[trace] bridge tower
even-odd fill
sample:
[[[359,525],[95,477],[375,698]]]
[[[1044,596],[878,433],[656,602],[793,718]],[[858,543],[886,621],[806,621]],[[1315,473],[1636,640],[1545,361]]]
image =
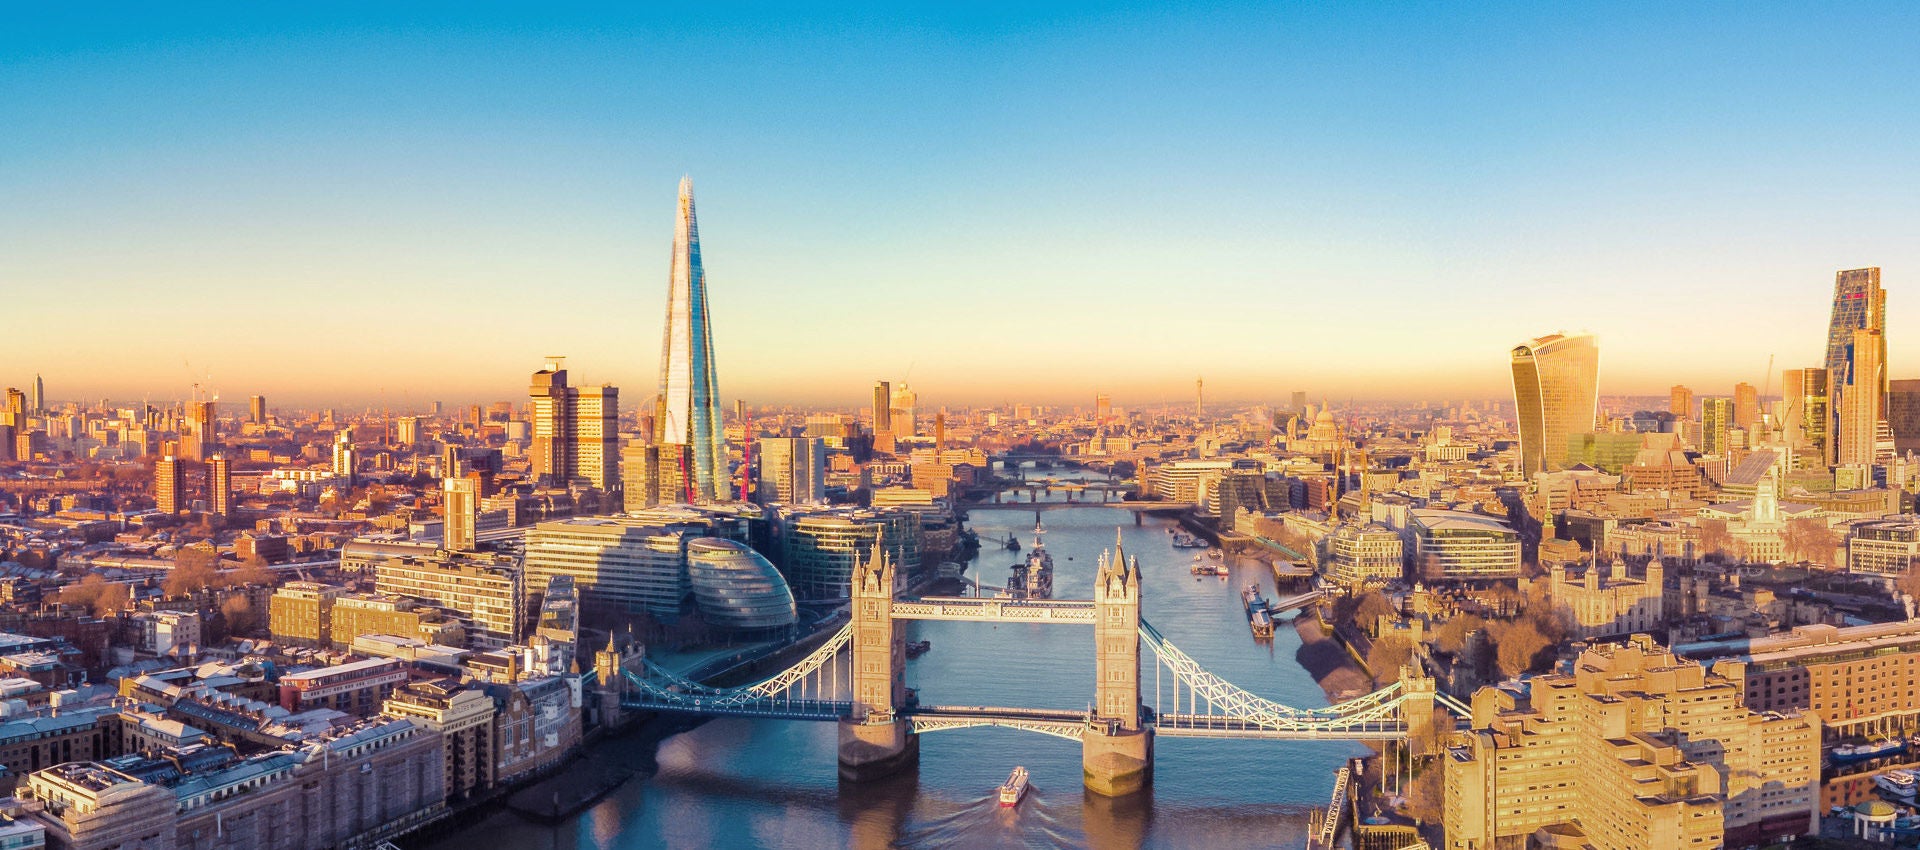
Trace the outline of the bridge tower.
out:
[[[627,719],[621,703],[628,691],[626,672],[645,660],[645,646],[635,641],[624,652],[616,646],[615,635],[610,631],[607,646],[596,653],[593,686],[597,702],[598,724],[609,728],[618,727]]]
[[[1436,687],[1434,679],[1425,675],[1423,669],[1416,664],[1402,667],[1400,681],[1403,698],[1400,704],[1400,713],[1408,731],[1407,744],[1410,751],[1417,755],[1428,755],[1422,749],[1434,741],[1434,711]]]
[[[1140,572],[1137,558],[1129,563],[1116,529],[1116,544],[1110,559],[1104,552],[1100,560],[1094,590],[1096,658],[1096,685],[1093,715],[1083,736],[1083,780],[1089,790],[1105,796],[1122,796],[1142,790],[1151,778],[1152,732],[1141,723],[1139,676]]]
[[[906,722],[897,722],[895,712],[905,701],[904,669],[905,657],[904,641],[895,630],[892,614],[895,566],[877,540],[871,556],[863,562],[856,557],[850,589],[852,674],[852,717],[839,723],[840,777],[855,782],[888,775],[917,762],[918,742]]]

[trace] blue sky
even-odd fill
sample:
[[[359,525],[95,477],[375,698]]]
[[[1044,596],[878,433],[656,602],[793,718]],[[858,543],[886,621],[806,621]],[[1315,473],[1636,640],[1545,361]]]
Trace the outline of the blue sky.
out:
[[[296,10],[235,6],[6,9],[0,19],[0,263],[5,384],[44,374],[55,397],[179,395],[205,373],[230,398],[260,392],[287,403],[515,399],[544,354],[566,354],[580,377],[619,384],[636,403],[653,391],[676,180],[691,173],[697,184],[724,394],[768,402],[858,403],[874,377],[909,378],[929,403],[1181,399],[1202,374],[1216,399],[1505,396],[1505,350],[1520,339],[1565,329],[1601,334],[1603,393],[1655,392],[1680,381],[1707,395],[1819,357],[1834,270],[1883,266],[1895,378],[1920,374],[1920,302],[1904,284],[1920,267],[1919,5],[1597,4],[1593,7],[1385,5],[847,7],[803,14],[777,6],[653,10],[366,4]]]

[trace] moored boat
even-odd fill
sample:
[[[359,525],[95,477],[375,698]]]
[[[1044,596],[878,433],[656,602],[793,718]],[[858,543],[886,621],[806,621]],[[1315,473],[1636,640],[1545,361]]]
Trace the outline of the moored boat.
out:
[[[1894,754],[1905,749],[1905,743],[1898,739],[1885,739],[1866,743],[1842,745],[1834,748],[1831,753],[1832,761],[1839,763],[1857,762]]]
[[[1902,800],[1911,801],[1916,797],[1916,773],[1909,769],[1892,769],[1874,776],[1875,785],[1881,790]]]

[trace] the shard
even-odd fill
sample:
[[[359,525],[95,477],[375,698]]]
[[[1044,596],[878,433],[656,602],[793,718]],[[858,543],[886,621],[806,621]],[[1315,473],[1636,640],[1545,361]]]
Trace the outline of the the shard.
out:
[[[693,470],[686,476],[688,495],[692,501],[714,501],[726,498],[730,490],[723,422],[721,418],[704,271],[702,265],[691,177],[681,180],[662,352],[659,405],[656,415],[656,443],[689,446]]]

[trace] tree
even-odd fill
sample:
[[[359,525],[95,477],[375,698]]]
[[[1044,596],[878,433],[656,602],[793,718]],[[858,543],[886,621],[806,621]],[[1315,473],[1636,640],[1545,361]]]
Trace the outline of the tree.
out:
[[[229,634],[238,636],[256,632],[260,626],[257,615],[249,598],[244,593],[235,593],[227,598],[222,604],[220,610],[226,620]]]
[[[232,586],[259,586],[272,587],[278,585],[278,580],[274,572],[263,564],[250,562],[227,574]]]
[[[62,603],[86,606],[92,615],[101,616],[125,607],[130,599],[127,587],[121,584],[109,583],[99,574],[88,574],[79,582],[61,590],[57,598]]]
[[[1377,684],[1383,686],[1398,681],[1402,667],[1412,661],[1414,648],[1410,641],[1397,635],[1389,635],[1374,640],[1369,650],[1366,661],[1368,669],[1372,672]]]
[[[1699,530],[1699,547],[1702,552],[1716,560],[1723,560],[1729,553],[1734,540],[1725,520],[1701,520],[1697,523]]]
[[[1353,618],[1353,624],[1370,635],[1374,633],[1382,616],[1393,616],[1398,613],[1391,602],[1378,589],[1362,595],[1359,599]]]
[[[1509,678],[1517,676],[1531,669],[1537,656],[1552,643],[1542,634],[1531,620],[1519,620],[1503,624],[1493,632],[1492,636],[1497,647],[1496,660],[1503,674]]]
[[[1920,600],[1920,567],[1910,564],[1907,570],[1900,575],[1896,582],[1897,588],[1900,592]]]
[[[188,595],[197,591],[217,585],[220,580],[220,572],[215,565],[199,558],[177,558],[174,567],[169,573],[164,586],[165,593],[170,596]]]
[[[1415,776],[1407,795],[1406,814],[1423,823],[1437,822],[1441,819],[1445,793],[1443,763],[1435,760],[1427,763]]]
[[[1797,518],[1789,521],[1782,535],[1784,547],[1789,558],[1796,561],[1806,561],[1822,565],[1829,565],[1842,541],[1842,536],[1823,520],[1808,518]]]
[[[1486,622],[1476,615],[1462,614],[1453,617],[1445,622],[1435,633],[1435,642],[1442,652],[1456,654],[1462,651],[1466,645],[1467,638],[1474,630],[1484,628]]]

